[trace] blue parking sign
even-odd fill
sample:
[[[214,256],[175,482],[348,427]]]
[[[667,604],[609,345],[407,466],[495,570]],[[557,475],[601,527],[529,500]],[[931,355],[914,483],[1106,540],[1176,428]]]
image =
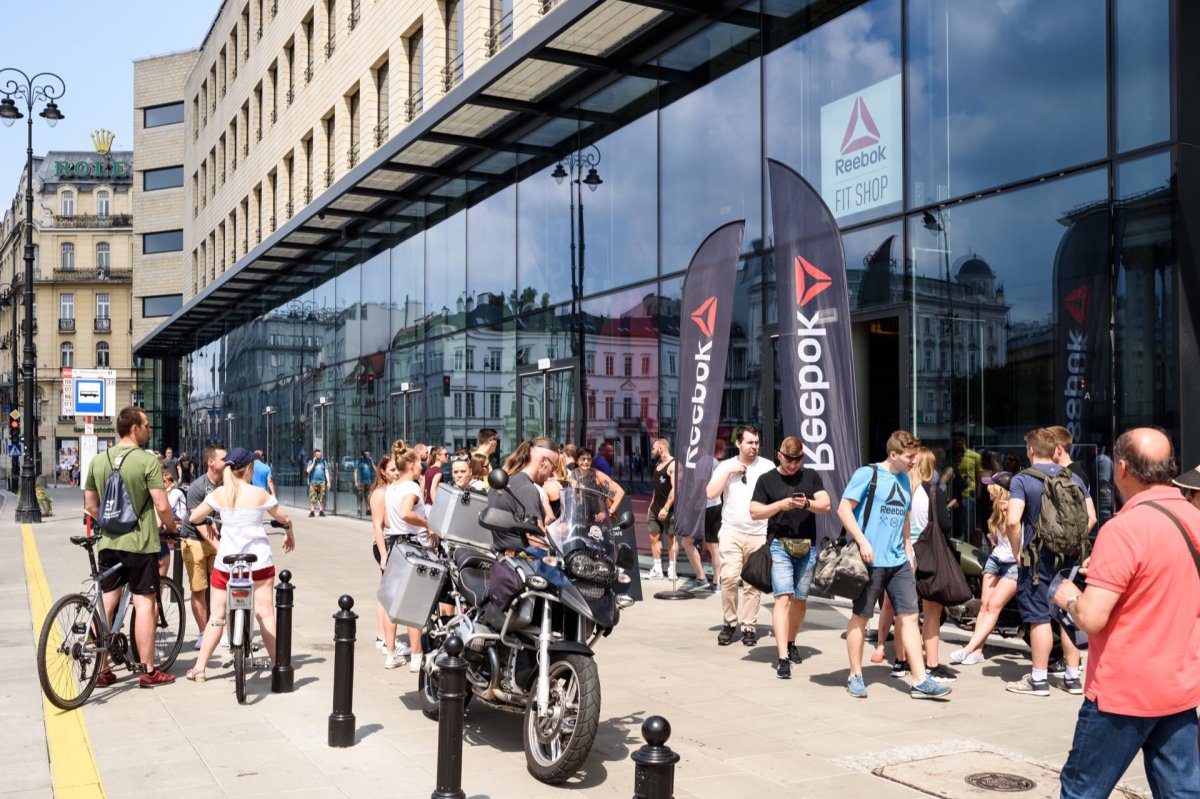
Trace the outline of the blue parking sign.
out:
[[[105,381],[101,379],[76,379],[74,383],[75,387],[75,415],[87,414],[104,415],[104,403]]]

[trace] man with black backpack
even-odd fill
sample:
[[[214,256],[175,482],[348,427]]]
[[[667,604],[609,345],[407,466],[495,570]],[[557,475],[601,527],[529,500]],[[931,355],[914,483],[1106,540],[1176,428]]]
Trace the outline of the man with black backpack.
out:
[[[130,406],[117,415],[116,428],[120,439],[116,445],[91,460],[85,484],[85,511],[95,522],[100,538],[96,548],[98,565],[102,571],[120,563],[122,568],[105,580],[102,586],[105,609],[111,621],[125,584],[129,585],[136,617],[135,638],[145,671],[139,678],[140,686],[146,688],[172,683],[175,678],[155,668],[156,605],[159,592],[158,558],[160,550],[159,525],[172,535],[177,531],[175,519],[165,493],[161,465],[153,454],[143,449],[149,439],[151,427],[144,410]],[[112,671],[106,668],[99,676],[97,685],[110,686],[117,678]]]
[[[1011,478],[1006,532],[1019,567],[1017,597],[1022,622],[1029,626],[1032,661],[1031,675],[1006,685],[1006,691],[1031,696],[1049,696],[1048,665],[1053,643],[1050,608],[1049,585],[1059,571],[1077,565],[1087,555],[1089,527],[1088,492],[1081,479],[1053,461],[1060,442],[1050,429],[1038,428],[1026,434],[1027,455],[1032,465]],[[1061,688],[1071,694],[1083,694],[1080,676],[1080,652],[1068,636],[1060,636],[1066,666]]]

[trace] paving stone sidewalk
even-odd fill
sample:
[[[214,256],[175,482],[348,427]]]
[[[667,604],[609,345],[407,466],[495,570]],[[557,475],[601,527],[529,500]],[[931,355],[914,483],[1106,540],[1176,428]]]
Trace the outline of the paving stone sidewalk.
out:
[[[867,666],[870,699],[860,702],[847,697],[844,633],[847,608],[813,601],[799,645],[806,658],[788,682],[774,677],[768,608],[760,614],[760,645],[717,647],[719,596],[684,602],[645,601],[626,612],[613,635],[596,646],[603,693],[600,733],[584,771],[564,788],[545,787],[529,776],[524,767],[520,717],[475,707],[467,714],[463,787],[473,799],[625,798],[633,794],[632,752],[641,745],[640,724],[648,715],[665,715],[674,729],[669,745],[682,756],[676,775],[676,797],[789,797],[916,797],[929,795],[871,773],[882,764],[970,749],[1009,754],[1058,769],[1069,750],[1079,698],[1057,691],[1045,699],[1006,694],[1001,681],[1017,679],[1028,667],[1020,647],[997,647],[983,666],[963,669],[948,704],[910,700],[907,681],[890,679],[885,665]],[[195,626],[188,613],[188,642],[172,670],[178,682],[153,690],[139,689],[132,675],[96,692],[83,711],[107,797],[146,797],[179,794],[249,797],[428,797],[435,788],[437,726],[419,713],[415,676],[403,668],[387,671],[374,645],[376,568],[371,558],[369,527],[361,521],[334,517],[314,520],[295,510],[297,551],[285,556],[277,545],[277,566],[293,571],[296,590],[294,635],[295,693],[271,695],[269,672],[251,678],[248,705],[236,705],[230,669],[210,664],[208,682],[194,685],[182,677],[194,660]],[[10,494],[0,527],[0,649],[8,666],[0,680],[0,746],[6,754],[0,796],[51,796],[50,775],[20,539]],[[354,698],[358,744],[345,750],[326,746],[333,668],[333,614],[343,593],[354,596],[359,619]],[[86,573],[86,558],[66,539],[79,531],[82,505],[78,489],[52,489],[56,513],[33,531],[53,596],[75,589]],[[1129,787],[1146,789],[1140,759],[1126,776]],[[1043,783],[1029,796],[1057,796],[1057,786]],[[665,584],[647,583],[647,595]],[[945,643],[942,658],[956,646]]]

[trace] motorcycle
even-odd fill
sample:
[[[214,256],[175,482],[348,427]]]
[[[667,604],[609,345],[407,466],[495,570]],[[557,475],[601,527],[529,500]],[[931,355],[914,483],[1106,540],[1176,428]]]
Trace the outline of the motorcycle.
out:
[[[604,494],[582,487],[563,487],[561,514],[544,532],[522,506],[519,515],[489,506],[479,514],[478,525],[486,530],[545,538],[547,549],[526,549],[523,557],[507,557],[464,543],[450,531],[439,542],[449,578],[442,602],[454,610],[448,615],[435,611],[422,638],[425,656],[418,680],[419,703],[425,716],[436,721],[439,713],[439,658],[450,635],[457,635],[464,644],[463,658],[467,661],[468,697],[489,707],[524,716],[524,749],[529,773],[546,784],[560,784],[576,773],[586,760],[598,730],[601,694],[599,676],[592,649],[598,639],[609,635],[620,620],[620,611],[634,603],[625,593],[637,561],[631,546],[615,542],[615,530],[632,528],[633,518],[627,511],[613,524]],[[493,492],[506,491],[508,475],[497,468],[488,477]]]

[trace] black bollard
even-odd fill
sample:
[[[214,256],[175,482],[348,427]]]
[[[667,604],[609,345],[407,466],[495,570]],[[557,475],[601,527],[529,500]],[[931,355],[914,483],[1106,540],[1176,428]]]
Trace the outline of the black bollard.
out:
[[[675,765],[681,758],[666,745],[671,733],[670,723],[662,716],[653,716],[646,719],[642,726],[642,736],[647,743],[632,755],[635,766],[635,793],[633,799],[673,799],[673,786]]]
[[[352,710],[354,653],[357,614],[351,611],[355,601],[348,595],[342,595],[338,601],[340,611],[333,615],[335,622],[334,638],[335,654],[333,693],[333,709],[328,722],[328,746],[333,747],[349,747],[355,745],[355,717]]]
[[[276,651],[275,661],[273,665],[271,691],[275,693],[289,693],[293,691],[294,683],[294,671],[291,664],[292,616],[294,587],[291,583],[292,576],[289,570],[284,570],[279,574],[280,581],[276,586]]]
[[[461,786],[463,758],[462,754],[467,662],[461,658],[464,645],[458,635],[450,635],[443,648],[444,654],[437,662],[439,670],[439,721],[437,775],[437,789],[431,794],[431,799],[466,799]]]

